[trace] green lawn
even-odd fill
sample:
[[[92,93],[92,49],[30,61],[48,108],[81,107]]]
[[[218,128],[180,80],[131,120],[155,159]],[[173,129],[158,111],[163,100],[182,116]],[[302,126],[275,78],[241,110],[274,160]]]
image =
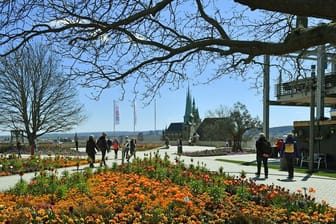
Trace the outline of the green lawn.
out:
[[[321,176],[336,178],[336,171],[332,170],[325,170],[321,169],[313,172],[314,175]],[[255,166],[257,165],[255,161],[251,162],[241,161],[225,159],[217,159],[217,161],[227,162],[239,164],[245,166]],[[309,174],[308,169],[306,168],[295,167],[295,172],[299,173],[308,174]],[[279,169],[279,164],[275,164],[269,163],[268,166],[271,169]]]

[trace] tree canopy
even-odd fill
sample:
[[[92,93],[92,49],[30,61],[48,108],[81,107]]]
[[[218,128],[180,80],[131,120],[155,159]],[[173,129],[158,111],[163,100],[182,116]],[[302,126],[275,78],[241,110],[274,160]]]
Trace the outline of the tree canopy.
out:
[[[164,85],[177,89],[184,80],[193,79],[195,83],[207,83],[227,75],[247,77],[251,68],[257,68],[264,64],[260,56],[267,55],[280,56],[298,51],[298,57],[302,56],[304,52],[318,45],[334,44],[336,31],[335,16],[336,2],[331,0],[293,0],[289,1],[277,0],[264,1],[260,0],[202,0],[112,1],[87,0],[81,1],[44,0],[40,1],[10,0],[0,2],[0,55],[5,56],[37,38],[52,43],[67,62],[70,74],[80,79],[83,86],[95,88],[100,91],[113,86],[120,86],[123,90],[128,82],[134,83],[134,93],[142,92],[144,97],[152,96]],[[296,26],[299,17],[309,17],[308,26]]]

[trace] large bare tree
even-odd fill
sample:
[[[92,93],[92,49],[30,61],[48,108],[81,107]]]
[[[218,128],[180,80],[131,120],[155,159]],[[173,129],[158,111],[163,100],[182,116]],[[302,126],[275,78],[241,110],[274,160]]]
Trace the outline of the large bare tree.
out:
[[[267,55],[281,56],[293,52],[301,53],[319,45],[334,44],[336,37],[335,11],[336,1],[328,0],[293,0],[289,1],[277,0],[163,0],[149,1],[145,0],[115,1],[88,0],[78,1],[48,0],[34,1],[22,0],[9,0],[0,2],[0,55],[5,56],[23,46],[32,39],[39,37],[54,44],[63,57],[72,60],[68,63],[71,74],[81,78],[81,85],[97,88],[98,92],[115,85],[124,88],[126,83],[134,82],[134,92],[143,91],[145,97],[157,92],[165,83],[171,88],[178,88],[182,81],[193,78],[195,83],[205,83],[227,75],[244,77],[251,67],[256,68],[264,63],[260,56]],[[308,27],[295,25],[300,17],[309,17]]]
[[[254,131],[262,129],[262,123],[258,117],[252,117],[246,106],[240,102],[236,102],[232,108],[227,108],[221,105],[216,110],[212,111],[208,111],[207,117],[211,117],[224,118],[223,122],[218,122],[218,125],[220,125],[216,131],[221,133],[221,135],[229,136],[232,141],[232,150],[237,151],[242,149],[242,144],[243,136],[249,131]]]
[[[37,138],[47,133],[54,132],[71,130],[76,125],[85,119],[83,107],[78,101],[77,96],[77,92],[72,83],[60,70],[59,62],[59,58],[54,55],[47,46],[37,44],[30,46],[26,45],[26,47],[19,50],[10,55],[0,58],[0,125],[5,131],[14,130],[23,130],[25,137],[27,137],[30,145],[33,145]]]

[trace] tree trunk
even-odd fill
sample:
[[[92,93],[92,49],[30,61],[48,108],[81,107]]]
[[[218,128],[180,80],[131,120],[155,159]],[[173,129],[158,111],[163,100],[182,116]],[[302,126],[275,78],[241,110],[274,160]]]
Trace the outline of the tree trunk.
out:
[[[35,154],[36,144],[35,146],[35,141],[36,137],[33,136],[33,134],[28,134],[28,139],[30,150],[30,154],[33,155]]]

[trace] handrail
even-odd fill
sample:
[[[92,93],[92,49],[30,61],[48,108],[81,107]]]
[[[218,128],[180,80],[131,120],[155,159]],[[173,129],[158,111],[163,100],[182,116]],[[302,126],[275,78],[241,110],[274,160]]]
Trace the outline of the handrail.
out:
[[[291,95],[298,93],[306,93],[310,91],[311,79],[310,77],[306,77],[308,78],[304,78],[287,82],[280,83],[276,84],[275,88],[276,94],[275,92],[276,97],[286,96]],[[334,73],[330,73],[324,76],[324,86],[325,90],[330,89],[334,87],[336,87],[336,74]],[[316,82],[316,78],[314,81]]]

